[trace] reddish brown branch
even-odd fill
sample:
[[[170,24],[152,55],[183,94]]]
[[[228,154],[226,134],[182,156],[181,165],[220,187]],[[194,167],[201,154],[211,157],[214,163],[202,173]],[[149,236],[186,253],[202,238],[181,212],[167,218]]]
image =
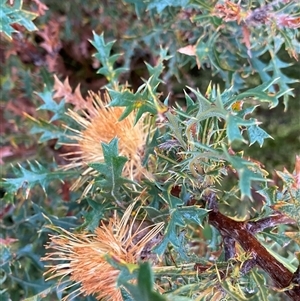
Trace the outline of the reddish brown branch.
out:
[[[275,211],[273,216],[265,218],[255,222],[247,222],[247,229],[253,234],[260,232],[267,228],[273,227],[280,224],[296,224],[296,221],[285,215],[280,212]]]
[[[295,275],[290,271],[281,263],[276,260],[257,239],[254,234],[268,227],[287,222],[290,223],[290,219],[286,218],[280,214],[276,214],[274,217],[274,221],[272,221],[272,217],[253,223],[235,221],[220,213],[214,195],[211,195],[208,200],[208,206],[211,210],[209,213],[209,223],[218,229],[226,243],[233,240],[239,243],[244,250],[252,255],[255,264],[269,274],[277,288],[282,289],[286,288],[292,284],[296,285],[290,289],[284,291],[286,295],[295,301],[300,301],[300,282],[295,272]],[[229,246],[230,250],[231,254],[235,247]]]

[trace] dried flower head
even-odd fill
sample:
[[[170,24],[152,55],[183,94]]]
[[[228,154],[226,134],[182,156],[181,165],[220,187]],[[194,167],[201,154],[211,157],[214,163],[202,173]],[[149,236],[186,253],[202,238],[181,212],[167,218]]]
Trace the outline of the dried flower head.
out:
[[[79,150],[64,154],[64,157],[71,162],[63,167],[65,169],[80,168],[82,171],[81,176],[72,188],[77,188],[85,182],[88,175],[92,175],[95,171],[88,166],[89,163],[103,162],[104,158],[101,143],[108,143],[116,136],[119,140],[119,154],[126,157],[128,160],[124,167],[123,176],[135,180],[140,180],[145,173],[141,160],[147,136],[147,131],[143,119],[134,124],[136,114],[132,113],[120,122],[119,119],[124,111],[124,108],[118,107],[110,107],[106,105],[109,103],[109,97],[106,93],[103,97],[90,91],[90,95],[87,99],[87,108],[82,115],[75,111],[69,110],[68,115],[82,128],[78,130],[68,127],[72,134],[68,137],[75,142],[71,145]]]
[[[65,230],[59,228],[61,234],[56,236],[50,236],[50,241],[46,247],[54,251],[47,254],[43,260],[50,261],[52,265],[48,266],[49,270],[45,274],[50,275],[47,280],[59,277],[61,283],[73,282],[66,289],[80,283],[80,287],[62,299],[65,300],[72,299],[80,294],[87,295],[94,295],[98,300],[115,301],[122,300],[120,289],[117,286],[117,278],[120,272],[105,260],[105,256],[108,254],[112,257],[117,259],[121,262],[131,263],[135,264],[141,259],[141,255],[144,249],[155,241],[157,236],[163,227],[163,223],[143,227],[141,222],[138,227],[135,219],[130,219],[134,204],[131,204],[125,212],[121,220],[116,214],[110,219],[108,223],[101,223],[101,226],[96,229],[94,234],[73,234]]]

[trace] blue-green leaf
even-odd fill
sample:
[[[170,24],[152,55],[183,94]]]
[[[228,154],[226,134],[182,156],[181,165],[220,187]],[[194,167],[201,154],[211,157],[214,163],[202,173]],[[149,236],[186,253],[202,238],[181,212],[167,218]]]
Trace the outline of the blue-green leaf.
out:
[[[263,144],[265,139],[269,138],[273,138],[272,137],[257,125],[253,125],[248,127],[248,132],[250,143],[250,145],[255,144],[253,143],[258,142],[261,148]]]
[[[93,232],[99,225],[99,221],[105,216],[105,212],[107,212],[107,210],[113,210],[112,206],[108,203],[104,202],[105,203],[99,203],[94,201],[90,199],[87,200],[87,201],[91,208],[91,210],[87,212],[84,212],[83,216],[85,220],[84,226],[86,230]]]
[[[155,8],[159,14],[160,13],[168,6],[175,7],[186,7],[189,2],[189,0],[151,0],[147,7],[149,10]]]
[[[109,144],[103,143],[101,144],[103,149],[104,163],[91,163],[88,165],[101,174],[95,177],[95,187],[99,187],[102,190],[106,192],[113,193],[114,196],[117,196],[122,185],[132,182],[130,180],[122,177],[122,173],[124,166],[127,161],[127,157],[119,156],[118,153],[118,139],[114,138]]]
[[[144,113],[148,112],[152,114],[156,114],[157,112],[155,105],[151,101],[148,96],[147,91],[141,92],[138,91],[134,94],[127,90],[121,92],[112,90],[113,89],[108,89],[111,99],[111,101],[109,105],[114,107],[117,106],[126,107],[120,118],[121,121],[126,118],[131,112],[136,111],[136,115],[135,122],[136,123]]]
[[[93,31],[93,36],[94,40],[91,40],[90,43],[96,48],[97,52],[97,53],[93,55],[102,63],[105,63],[107,60],[109,58],[112,47],[115,42],[116,41],[110,41],[112,42],[105,43],[104,38],[104,34],[98,35],[94,32]]]
[[[167,301],[165,297],[158,293],[153,290],[153,286],[154,282],[153,275],[149,262],[145,262],[140,264],[137,277],[137,285],[133,285],[133,284],[127,282],[123,282],[122,284],[130,294],[132,298],[128,299],[128,298],[125,300],[144,301]]]
[[[19,164],[18,167],[13,167],[14,173],[17,176],[14,178],[7,178],[3,184],[6,190],[9,192],[16,193],[21,187],[26,193],[24,194],[28,197],[30,190],[36,185],[40,185],[46,193],[46,189],[50,182],[54,180],[58,180],[65,179],[70,176],[75,174],[72,172],[67,172],[59,170],[57,171],[50,171],[39,163],[37,162],[28,162],[28,169]]]
[[[127,70],[126,68],[116,68],[114,67],[115,63],[120,56],[120,54],[118,54],[110,55],[112,48],[112,47],[115,42],[116,41],[112,41],[105,44],[103,32],[101,35],[97,35],[94,31],[93,34],[93,40],[90,40],[91,44],[95,47],[97,51],[93,56],[100,61],[100,62],[102,66],[97,72],[104,75],[108,81],[110,87],[112,83],[117,83],[119,75],[123,72]]]
[[[39,139],[39,143],[43,143],[53,139],[57,139],[57,141],[54,148],[58,149],[61,145],[62,142],[66,141],[66,129],[63,128],[59,126],[49,123],[49,122],[42,119],[37,120],[32,118],[30,119],[33,124],[32,128],[30,129],[30,133],[33,134],[42,134]]]
[[[246,142],[241,133],[240,126],[249,126],[257,124],[255,120],[245,120],[237,116],[231,115],[233,114],[228,114],[226,120],[227,124],[226,129],[229,142],[230,143],[231,143],[235,140],[240,140],[238,141]]]
[[[55,283],[54,285],[53,285],[37,294],[31,297],[24,299],[22,300],[25,301],[42,301],[45,297],[46,296],[50,295],[50,294],[56,290],[57,286]]]
[[[19,24],[25,27],[28,31],[32,31],[37,30],[37,28],[32,21],[34,19],[39,15],[37,14],[23,9],[23,0],[17,0],[13,1],[13,5],[9,5],[6,3],[7,1],[1,0],[0,5],[0,32],[4,32],[5,35],[11,40],[12,33],[17,31],[10,25],[15,23]]]
[[[237,171],[239,178],[239,186],[241,193],[241,198],[247,197],[252,198],[251,191],[251,187],[252,181],[266,182],[268,181],[263,175],[261,171],[258,166],[254,163],[243,159],[237,156],[230,156],[225,150],[225,154],[227,158],[228,162],[230,162],[235,170]]]
[[[206,209],[200,208],[196,206],[182,206],[184,202],[180,199],[174,196],[166,189],[163,193],[162,197],[169,205],[169,216],[170,214],[169,222],[165,230],[164,237],[163,241],[159,245],[155,247],[155,252],[159,255],[163,254],[163,253],[167,247],[168,243],[172,244],[176,249],[180,249],[181,245],[179,237],[179,231],[178,227],[184,228],[187,224],[192,222],[196,223],[201,226],[204,218],[208,212]]]
[[[38,108],[40,110],[46,110],[50,111],[54,113],[53,117],[51,118],[49,122],[55,121],[56,120],[63,119],[63,118],[65,115],[66,110],[65,109],[65,102],[66,101],[62,100],[58,103],[54,100],[53,99],[52,95],[53,93],[46,87],[45,87],[43,92],[39,93],[37,93],[42,99],[44,102],[45,103]]]

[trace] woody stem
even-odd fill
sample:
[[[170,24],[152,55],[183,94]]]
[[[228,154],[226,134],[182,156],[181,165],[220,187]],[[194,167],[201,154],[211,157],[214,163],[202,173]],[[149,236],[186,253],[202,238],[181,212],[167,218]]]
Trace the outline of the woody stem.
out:
[[[252,255],[253,259],[250,267],[257,265],[269,275],[277,288],[284,289],[288,287],[292,284],[296,284],[292,288],[285,290],[284,293],[294,301],[300,301],[300,290],[299,271],[296,276],[297,270],[294,274],[290,271],[281,263],[274,258],[258,240],[254,235],[256,233],[268,227],[280,224],[289,223],[295,223],[292,220],[277,212],[274,216],[269,217],[256,222],[241,222],[233,220],[219,212],[216,197],[212,192],[207,198],[208,204],[208,209],[211,209],[208,215],[208,222],[219,231],[224,241],[226,259],[235,255],[235,242],[239,243],[242,248],[248,253]]]

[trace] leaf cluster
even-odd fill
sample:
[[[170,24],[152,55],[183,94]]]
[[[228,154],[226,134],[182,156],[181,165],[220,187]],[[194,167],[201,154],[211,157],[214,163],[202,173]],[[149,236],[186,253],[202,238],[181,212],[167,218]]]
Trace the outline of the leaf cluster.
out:
[[[73,60],[82,62],[82,73],[93,71],[92,80],[100,90],[99,95],[109,95],[108,109],[123,109],[118,122],[125,121],[134,114],[134,126],[145,125],[145,144],[137,147],[144,176],[140,178],[124,177],[124,167],[135,160],[122,154],[121,138],[117,136],[108,142],[96,140],[102,151],[99,162],[87,162],[86,157],[79,158],[71,169],[62,154],[83,155],[81,143],[88,127],[84,121],[88,119],[92,125],[99,104],[89,102],[89,96],[78,88],[76,101],[72,101],[72,88],[64,82],[62,92],[57,93],[58,76],[62,69],[56,69],[68,40],[76,45],[76,30],[70,30],[73,20],[68,13],[68,4],[48,0],[49,12],[65,12],[67,21],[61,41],[57,32],[44,30],[42,34],[47,66],[39,70],[38,83],[45,81],[44,88],[32,96],[33,78],[30,72],[22,74],[23,79],[31,79],[24,92],[32,97],[32,106],[38,112],[25,111],[26,121],[30,126],[30,135],[35,137],[32,144],[40,150],[33,158],[5,168],[1,188],[3,192],[1,215],[2,236],[0,281],[4,300],[62,300],[66,294],[76,294],[76,287],[63,285],[58,281],[45,281],[42,275],[45,269],[41,259],[45,254],[44,246],[56,226],[76,234],[85,231],[93,233],[101,224],[106,225],[113,215],[123,216],[127,207],[134,203],[133,222],[142,221],[151,225],[164,221],[164,229],[146,246],[137,262],[121,262],[114,254],[106,254],[104,258],[118,273],[114,283],[120,290],[124,301],[164,301],[218,300],[278,300],[285,297],[285,289],[276,288],[269,280],[267,272],[255,266],[255,249],[250,253],[237,243],[234,247],[227,244],[230,238],[211,224],[211,214],[220,210],[226,217],[253,225],[262,221],[268,221],[261,231],[254,233],[258,241],[274,259],[294,273],[300,263],[295,255],[300,249],[299,229],[300,225],[300,161],[297,157],[294,171],[277,171],[277,187],[259,158],[252,159],[247,155],[256,143],[261,149],[271,137],[257,112],[261,107],[269,111],[283,102],[286,108],[293,94],[292,87],[299,81],[286,73],[298,56],[300,48],[298,38],[299,4],[292,1],[252,1],[248,3],[233,1],[146,1],[126,0],[108,8],[103,4],[90,3],[71,6],[70,11],[80,13],[81,22],[96,24],[85,39],[89,44],[80,44],[92,63],[89,67],[82,57]],[[13,1],[12,6],[3,0],[0,7],[1,31],[15,43],[16,24],[24,26],[27,31],[39,30],[32,21],[38,15],[23,9],[23,1]],[[105,30],[98,24],[113,16],[119,17]],[[271,219],[279,212],[285,216],[280,223]],[[94,300],[94,296],[76,296],[75,300]],[[102,11],[99,22],[95,16],[95,9]],[[280,56],[284,52],[290,56],[288,63]],[[146,60],[140,70],[137,62],[139,59]],[[214,207],[209,201],[212,195],[216,199]],[[81,121],[77,124],[72,117],[77,116]],[[56,73],[54,85],[51,72]],[[5,92],[14,90],[6,85]],[[78,73],[65,71],[65,75]],[[5,119],[12,119],[8,112]],[[22,120],[16,125],[22,128]],[[92,16],[89,22],[85,15]],[[22,64],[17,60],[14,66]]]

